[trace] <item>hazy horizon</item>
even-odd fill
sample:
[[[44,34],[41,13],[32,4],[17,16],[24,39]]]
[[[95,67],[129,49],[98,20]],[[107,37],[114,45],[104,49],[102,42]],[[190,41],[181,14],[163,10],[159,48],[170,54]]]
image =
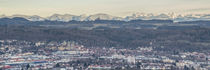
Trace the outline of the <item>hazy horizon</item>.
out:
[[[173,12],[179,14],[187,14],[191,13],[200,14],[209,14],[210,10],[210,1],[208,0],[84,0],[86,1],[80,0],[52,0],[54,1],[48,0],[0,0],[0,14],[11,15],[17,14],[28,15],[38,15],[44,17],[49,16],[56,13],[59,14],[68,14],[79,15],[83,14],[90,15],[100,13],[110,14],[110,15],[122,17],[138,12],[142,13],[153,13],[157,14],[162,13],[169,13]]]

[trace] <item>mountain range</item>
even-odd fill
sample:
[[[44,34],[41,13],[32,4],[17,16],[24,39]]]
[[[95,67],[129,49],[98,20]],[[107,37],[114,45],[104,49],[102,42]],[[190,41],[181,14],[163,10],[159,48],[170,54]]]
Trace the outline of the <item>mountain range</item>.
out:
[[[42,17],[35,15],[31,16],[23,15],[11,15],[13,16],[0,15],[0,18],[8,18],[21,17],[26,19],[30,21],[42,21],[46,20],[53,21],[61,21],[66,22],[74,20],[77,21],[93,21],[97,19],[108,20],[115,20],[128,21],[141,19],[144,20],[150,20],[154,19],[167,20],[172,20],[176,22],[189,21],[207,20],[210,20],[210,14],[195,14],[181,15],[177,15],[173,13],[165,14],[155,14],[149,13],[151,14],[141,13],[135,13],[129,16],[123,17],[118,17],[106,14],[100,13],[99,14],[95,14],[87,16],[85,15],[81,15],[77,16],[79,15],[63,14],[64,15],[60,14],[53,14],[52,16],[46,17]]]

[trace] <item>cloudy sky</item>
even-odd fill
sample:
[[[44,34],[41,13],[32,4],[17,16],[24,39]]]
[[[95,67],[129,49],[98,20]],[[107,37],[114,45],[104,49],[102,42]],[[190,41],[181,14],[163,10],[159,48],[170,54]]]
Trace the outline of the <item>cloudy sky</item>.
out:
[[[128,15],[132,13],[138,12],[149,13],[167,13],[174,12],[179,14],[198,13],[210,13],[210,0],[0,0],[0,14],[11,15],[15,14],[34,15],[47,16],[51,15],[55,13],[60,14],[71,14],[78,15],[85,14],[89,15],[99,13],[105,13],[110,14],[116,16],[124,16]]]

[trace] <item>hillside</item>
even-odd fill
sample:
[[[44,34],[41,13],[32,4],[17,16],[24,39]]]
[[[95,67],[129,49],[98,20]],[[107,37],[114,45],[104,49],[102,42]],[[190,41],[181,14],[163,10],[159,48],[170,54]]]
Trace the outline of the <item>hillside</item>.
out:
[[[210,49],[210,30],[209,28],[205,28],[193,27],[192,28],[188,27],[187,29],[164,29],[166,28],[160,29],[110,29],[112,28],[101,30],[102,29],[84,30],[79,29],[63,28],[52,28],[37,26],[17,25],[1,25],[0,28],[0,39],[15,39],[19,40],[38,41],[49,41],[53,40],[55,41],[70,40],[78,42],[88,47],[107,47],[130,48],[143,47],[150,46],[156,47],[156,50],[162,50],[169,51],[173,50],[182,51],[201,51],[199,50],[205,51],[209,51]],[[152,46],[150,42],[153,42]],[[163,47],[165,48],[160,48]]]

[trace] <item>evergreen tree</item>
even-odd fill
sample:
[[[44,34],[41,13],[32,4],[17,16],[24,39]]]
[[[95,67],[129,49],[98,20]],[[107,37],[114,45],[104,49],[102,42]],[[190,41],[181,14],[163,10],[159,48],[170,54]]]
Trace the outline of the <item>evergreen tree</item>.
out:
[[[29,66],[31,65],[27,64],[26,69],[27,70],[31,67]]]
[[[54,66],[56,67],[60,67],[60,64],[58,63]]]
[[[189,67],[188,68],[185,64],[184,69],[185,70],[190,70]]]

